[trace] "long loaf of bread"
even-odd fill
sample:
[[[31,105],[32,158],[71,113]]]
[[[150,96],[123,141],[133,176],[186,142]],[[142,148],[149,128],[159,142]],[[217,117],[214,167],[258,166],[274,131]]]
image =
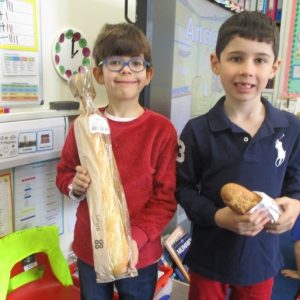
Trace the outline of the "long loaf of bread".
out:
[[[87,169],[91,178],[91,182],[87,192],[87,199],[90,217],[93,254],[94,264],[97,282],[110,282],[114,280],[137,275],[136,269],[132,269],[128,272],[128,265],[131,258],[131,253],[129,244],[131,239],[129,219],[127,205],[123,188],[112,149],[110,133],[109,127],[106,118],[98,111],[93,102],[96,94],[93,84],[91,69],[85,68],[80,72],[73,76],[69,81],[69,86],[72,93],[75,98],[79,98],[82,104],[82,111],[79,117],[75,120],[74,125],[75,136],[81,165]]]
[[[260,202],[262,198],[257,194],[238,184],[234,183],[226,183],[222,188],[220,194],[222,199],[225,204],[226,205],[236,212],[240,214],[244,214],[246,213],[252,208]]]
[[[83,114],[76,119],[74,124],[75,134],[81,165],[87,169],[91,178],[91,183],[87,192],[87,198],[90,216],[95,269],[104,278],[107,274],[111,274],[115,277],[126,273],[128,269],[129,257],[129,245],[127,231],[128,222],[127,217],[127,208],[123,188],[121,184],[118,171],[112,150],[110,139],[110,135],[99,133],[91,133],[88,123],[88,116]]]

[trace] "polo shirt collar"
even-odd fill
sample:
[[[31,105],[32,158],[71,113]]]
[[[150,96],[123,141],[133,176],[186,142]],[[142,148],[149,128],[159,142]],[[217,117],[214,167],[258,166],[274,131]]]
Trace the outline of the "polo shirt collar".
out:
[[[225,113],[223,106],[225,99],[224,95],[209,112],[207,116],[209,124],[211,131],[216,132],[221,131],[232,128],[232,123]],[[266,111],[266,116],[264,122],[268,128],[272,131],[276,128],[288,127],[288,121],[286,115],[279,110],[273,107],[266,99],[262,98],[261,100],[265,107]]]

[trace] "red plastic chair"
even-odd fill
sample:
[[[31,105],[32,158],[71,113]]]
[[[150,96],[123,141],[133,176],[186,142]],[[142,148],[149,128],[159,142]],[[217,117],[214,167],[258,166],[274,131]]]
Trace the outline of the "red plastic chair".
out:
[[[0,239],[0,300],[68,300],[80,300],[80,288],[72,284],[73,283],[69,267],[59,247],[59,239],[58,228],[55,226],[44,226],[18,231],[8,235]],[[26,258],[33,255],[35,258],[34,265],[35,266],[25,271],[22,265],[22,261]]]

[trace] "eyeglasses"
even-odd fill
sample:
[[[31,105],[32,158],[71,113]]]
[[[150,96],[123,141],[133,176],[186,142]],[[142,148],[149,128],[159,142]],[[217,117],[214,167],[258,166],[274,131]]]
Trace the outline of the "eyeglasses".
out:
[[[113,72],[119,72],[126,66],[128,66],[131,71],[136,73],[141,72],[147,67],[151,67],[151,63],[147,62],[147,61],[140,57],[134,57],[126,61],[122,58],[121,57],[113,56],[114,57],[109,57],[105,59],[98,64],[98,66],[106,65],[108,69],[109,70]]]

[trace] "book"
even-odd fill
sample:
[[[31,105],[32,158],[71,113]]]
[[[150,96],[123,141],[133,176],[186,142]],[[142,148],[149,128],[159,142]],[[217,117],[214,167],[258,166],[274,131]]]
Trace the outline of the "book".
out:
[[[277,2],[277,6],[276,10],[275,19],[277,21],[281,21],[282,12],[283,4],[283,0],[278,0]]]
[[[176,265],[174,268],[174,279],[179,280],[183,282],[187,282],[186,278],[184,276],[180,270]]]
[[[165,246],[180,271],[183,275],[187,282],[189,282],[189,275],[187,270],[187,266],[184,265],[183,262],[185,256],[188,250],[191,243],[191,237],[189,233],[184,230],[181,226],[178,226],[167,238],[165,241]]]
[[[191,243],[191,237],[189,233],[187,231],[180,239],[173,244],[173,247],[179,257],[183,260],[188,250]]]
[[[267,13],[266,11],[267,16],[268,16],[273,20],[275,20],[276,11],[277,7],[277,0],[269,0],[268,2]]]
[[[159,261],[159,266],[171,267],[173,266],[173,262],[172,258],[169,253],[166,249],[164,249],[161,257]]]

